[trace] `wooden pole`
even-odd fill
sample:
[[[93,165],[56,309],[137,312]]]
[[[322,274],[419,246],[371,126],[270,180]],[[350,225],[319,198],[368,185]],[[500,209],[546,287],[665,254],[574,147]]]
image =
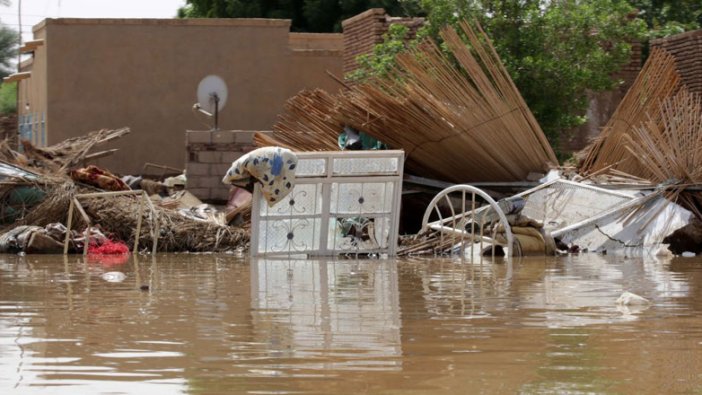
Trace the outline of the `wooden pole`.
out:
[[[144,197],[143,193],[140,200],[139,198],[139,208],[137,216],[137,225],[136,229],[134,245],[133,249],[133,253],[135,256],[138,252],[138,247],[141,228],[142,224],[142,220],[144,208]]]
[[[74,201],[72,198],[70,201],[67,221],[66,230],[66,234],[64,242],[64,247],[63,254],[65,255],[68,253],[69,243],[71,232],[72,223],[74,208]]]

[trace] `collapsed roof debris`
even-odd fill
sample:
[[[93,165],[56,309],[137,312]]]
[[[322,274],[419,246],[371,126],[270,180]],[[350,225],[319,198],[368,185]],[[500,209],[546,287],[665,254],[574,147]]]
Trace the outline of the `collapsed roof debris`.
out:
[[[388,73],[394,77],[378,77],[349,88],[334,96],[321,91],[304,92],[288,101],[285,112],[275,127],[276,137],[257,136],[257,144],[286,146],[295,150],[323,150],[337,147],[336,138],[346,125],[364,132],[394,148],[406,150],[407,168],[412,174],[454,182],[487,181],[523,181],[530,172],[542,172],[558,161],[538,124],[513,83],[486,34],[478,26],[476,30],[467,23],[462,23],[462,32],[468,39],[468,46],[452,27],[442,29],[442,36],[451,54],[445,54],[436,43],[427,40],[410,52],[398,55],[396,66]]]
[[[661,101],[673,96],[681,87],[679,74],[676,70],[674,58],[663,49],[653,49],[637,78],[598,137],[584,151],[583,160],[580,166],[580,173],[588,175],[615,169],[637,177],[648,178],[651,174],[646,168],[641,165],[626,147],[624,143],[624,135],[643,123],[652,122],[661,127],[663,121],[660,117],[658,109]]]

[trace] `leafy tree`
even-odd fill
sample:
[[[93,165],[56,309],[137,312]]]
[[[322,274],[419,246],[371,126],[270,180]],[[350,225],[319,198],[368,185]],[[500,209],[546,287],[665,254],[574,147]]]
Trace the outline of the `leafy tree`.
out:
[[[699,29],[702,25],[702,1],[698,0],[630,0],[631,4],[639,11],[639,15],[647,24],[650,38],[664,37],[669,35],[681,33],[685,31]]]
[[[13,72],[15,64],[14,62],[17,55],[17,51],[18,33],[11,28],[3,24],[0,24],[0,78],[3,78]]]
[[[625,0],[561,0],[555,1],[533,0],[419,0],[429,22],[424,33],[438,39],[438,30],[447,24],[455,25],[460,19],[478,20],[491,38],[509,73],[552,144],[556,147],[561,134],[583,123],[588,91],[598,91],[610,89],[620,83],[611,76],[630,60],[631,42],[642,37],[644,32],[643,22],[635,18],[635,11]],[[399,36],[388,35],[388,40],[377,48],[374,56],[359,60],[363,68],[352,77],[357,78],[384,72],[392,62],[387,56],[398,49]]]
[[[371,8],[383,8],[392,15],[400,16],[407,15],[417,11],[417,3],[398,0],[254,0],[186,0],[186,5],[178,10],[178,17],[183,18],[249,18],[254,17],[292,19],[292,31],[327,32],[341,32],[341,21]]]
[[[355,81],[361,81],[371,76],[380,76],[387,77],[388,73],[395,64],[395,56],[409,47],[413,46],[416,42],[407,40],[407,35],[409,31],[406,25],[396,24],[391,24],[387,32],[383,37],[383,43],[375,46],[372,54],[366,54],[358,56],[356,60],[359,66],[359,68],[345,76],[349,79]]]
[[[6,114],[15,113],[17,109],[17,94],[16,83],[3,83],[0,87],[0,114]]]

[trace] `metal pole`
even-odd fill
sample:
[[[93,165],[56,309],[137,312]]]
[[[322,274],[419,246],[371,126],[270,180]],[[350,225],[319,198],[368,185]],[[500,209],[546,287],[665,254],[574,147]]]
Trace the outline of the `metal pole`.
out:
[[[18,47],[17,52],[18,50],[17,68],[17,72],[21,72],[20,66],[21,64],[21,53],[20,49],[22,45],[22,20],[21,15],[22,1],[18,0],[18,25],[19,29],[18,40]],[[19,82],[17,83],[18,87],[19,87]]]
[[[218,113],[219,109],[218,108],[219,98],[217,94],[214,94],[214,100],[215,104],[214,113],[214,129],[215,131],[219,130],[218,127]]]

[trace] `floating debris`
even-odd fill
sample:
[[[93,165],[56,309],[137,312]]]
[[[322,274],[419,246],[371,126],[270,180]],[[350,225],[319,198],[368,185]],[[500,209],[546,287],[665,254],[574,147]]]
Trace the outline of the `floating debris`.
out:
[[[622,306],[639,306],[651,304],[649,300],[645,298],[630,292],[626,291],[621,294],[621,296],[616,300],[616,304]]]
[[[113,272],[107,272],[102,274],[101,277],[105,281],[113,283],[122,282],[126,279],[126,275],[124,273],[115,271]]]

